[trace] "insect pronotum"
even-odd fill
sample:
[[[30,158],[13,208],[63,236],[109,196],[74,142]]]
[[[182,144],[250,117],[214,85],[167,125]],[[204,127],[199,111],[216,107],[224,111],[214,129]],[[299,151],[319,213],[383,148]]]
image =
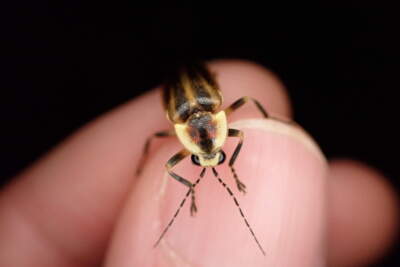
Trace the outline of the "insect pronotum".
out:
[[[151,140],[155,137],[177,136],[184,148],[169,159],[166,164],[166,168],[171,177],[186,186],[188,190],[179,207],[155,244],[157,246],[172,224],[189,196],[191,196],[191,203],[190,210],[192,217],[197,211],[195,200],[195,187],[204,176],[207,168],[211,168],[215,177],[233,199],[244,221],[260,250],[265,256],[265,252],[243,212],[233,192],[220,177],[215,167],[225,161],[226,155],[222,149],[227,137],[238,137],[239,141],[228,163],[239,191],[245,194],[246,188],[244,183],[240,181],[234,167],[235,162],[243,144],[243,132],[240,130],[228,128],[227,116],[248,102],[253,102],[264,117],[270,117],[258,100],[246,96],[239,99],[225,109],[219,111],[222,101],[222,96],[217,83],[214,77],[203,64],[195,64],[183,67],[168,80],[163,89],[163,102],[168,120],[174,125],[174,129],[157,132],[147,139],[137,173],[140,174],[150,146]],[[189,155],[194,164],[202,167],[200,177],[193,183],[172,171],[172,168]]]

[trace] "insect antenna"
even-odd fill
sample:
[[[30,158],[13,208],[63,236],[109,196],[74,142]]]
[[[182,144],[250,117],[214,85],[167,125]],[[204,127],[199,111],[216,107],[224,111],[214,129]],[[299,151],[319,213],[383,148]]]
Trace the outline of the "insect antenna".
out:
[[[266,254],[263,248],[259,242],[255,234],[245,216],[240,206],[238,201],[233,193],[227,184],[220,178],[218,173],[214,167],[213,166],[212,170],[215,176],[218,180],[221,185],[225,188],[233,199],[235,203],[238,208],[240,213],[253,237],[259,248],[265,257]]]
[[[191,193],[192,192],[192,188],[190,189],[189,189],[184,198],[181,202],[179,206],[174,215],[168,224],[165,228],[157,241],[153,246],[155,249],[167,232],[173,223],[175,219],[178,215],[180,211],[187,199]],[[204,176],[206,171],[206,168],[203,168],[200,174],[200,177],[197,179],[193,185],[193,188],[197,185]]]

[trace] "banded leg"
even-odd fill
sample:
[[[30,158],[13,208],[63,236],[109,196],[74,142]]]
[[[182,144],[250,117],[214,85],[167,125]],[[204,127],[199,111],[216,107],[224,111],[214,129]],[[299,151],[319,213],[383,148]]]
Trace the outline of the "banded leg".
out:
[[[233,103],[227,108],[226,107],[225,112],[227,116],[234,111],[238,109],[250,100],[255,104],[258,110],[262,113],[263,117],[268,118],[269,116],[265,109],[264,108],[256,99],[246,96],[240,98]]]
[[[273,117],[268,114],[264,108],[256,99],[246,96],[237,100],[224,110],[227,116],[233,112],[234,111],[238,109],[250,100],[255,104],[257,108],[262,114],[264,118],[272,119],[280,122],[294,126],[300,127],[294,121],[286,119],[276,118],[278,117]]]
[[[231,137],[240,137],[239,142],[234,151],[229,161],[229,166],[231,170],[237,185],[238,190],[241,192],[246,193],[246,187],[239,179],[233,166],[240,151],[243,143],[243,132],[239,130],[235,129],[229,129],[228,132],[228,136]]]
[[[166,168],[168,172],[174,179],[188,187],[191,195],[191,205],[190,210],[191,216],[194,216],[197,211],[197,208],[195,202],[195,195],[194,186],[191,182],[184,178],[171,171],[172,168],[182,160],[186,157],[191,154],[188,150],[184,149],[172,156],[166,164]]]
[[[149,150],[151,143],[152,140],[156,137],[168,137],[176,135],[174,134],[176,133],[172,130],[163,130],[165,131],[160,131],[155,133],[151,136],[147,138],[145,145],[143,149],[142,155],[137,168],[136,172],[136,176],[139,176],[141,173],[143,169],[143,167],[146,161]]]

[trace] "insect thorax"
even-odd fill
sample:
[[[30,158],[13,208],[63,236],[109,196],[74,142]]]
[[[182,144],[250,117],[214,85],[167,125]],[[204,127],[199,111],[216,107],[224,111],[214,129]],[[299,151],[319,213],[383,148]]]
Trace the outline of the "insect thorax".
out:
[[[221,111],[215,114],[208,112],[200,111],[202,112],[197,112],[191,115],[185,123],[175,124],[175,131],[180,141],[186,149],[188,149],[191,153],[196,155],[208,165],[212,166],[213,162],[215,161],[219,151],[223,145],[226,139],[228,130],[226,116],[224,111]]]

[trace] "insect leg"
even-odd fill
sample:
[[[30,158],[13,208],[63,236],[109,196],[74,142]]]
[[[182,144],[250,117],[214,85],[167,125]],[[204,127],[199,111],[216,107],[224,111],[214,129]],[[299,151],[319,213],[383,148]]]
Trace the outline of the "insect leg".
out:
[[[253,98],[247,96],[243,96],[245,97],[240,98],[233,103],[227,108],[224,110],[227,116],[241,107],[250,100],[251,101],[255,104],[258,110],[260,111],[264,118],[267,118],[279,121],[283,123],[291,125],[298,126],[294,121],[279,118],[273,117],[270,116],[260,102]]]
[[[238,109],[250,100],[255,104],[257,108],[262,114],[265,118],[268,118],[269,116],[265,109],[264,108],[256,99],[246,96],[240,98],[233,103],[227,108],[226,107],[225,112],[227,116],[234,111]]]
[[[139,176],[141,173],[143,169],[144,165],[146,161],[150,146],[152,139],[153,141],[155,137],[168,137],[176,135],[174,134],[176,133],[172,130],[163,130],[165,131],[160,131],[155,133],[151,136],[147,138],[145,145],[143,149],[142,155],[137,168],[136,172],[136,176]]]
[[[246,193],[246,187],[239,179],[233,166],[240,151],[243,143],[243,132],[239,130],[235,129],[229,129],[228,132],[228,136],[231,137],[240,137],[239,142],[234,151],[234,152],[231,157],[229,162],[229,166],[231,170],[237,185],[239,191],[245,193]]]
[[[212,170],[214,174],[214,175],[218,180],[220,184],[224,187],[233,199],[236,205],[237,206],[242,217],[245,222],[245,223],[253,237],[256,243],[264,256],[266,255],[266,254],[263,248],[259,242],[255,234],[243,212],[240,206],[238,201],[233,193],[226,183],[220,178],[218,173],[217,172],[213,166]]]
[[[171,171],[172,166],[173,167],[191,153],[189,151],[185,149],[184,149],[179,152],[169,159],[166,165],[167,170],[170,175],[179,182],[183,184],[188,187],[192,197],[190,210],[191,216],[194,216],[197,211],[197,208],[195,202],[195,193],[193,184],[191,182],[184,178]]]
[[[181,209],[186,201],[188,197],[191,193],[191,190],[189,189],[184,198],[181,202],[179,206],[174,215],[165,228],[157,241],[154,245],[154,247],[156,247],[165,235],[168,230],[173,223],[175,219],[178,215]],[[197,185],[204,176],[206,169],[204,167],[200,174],[200,176],[195,182],[193,185],[193,188]]]

